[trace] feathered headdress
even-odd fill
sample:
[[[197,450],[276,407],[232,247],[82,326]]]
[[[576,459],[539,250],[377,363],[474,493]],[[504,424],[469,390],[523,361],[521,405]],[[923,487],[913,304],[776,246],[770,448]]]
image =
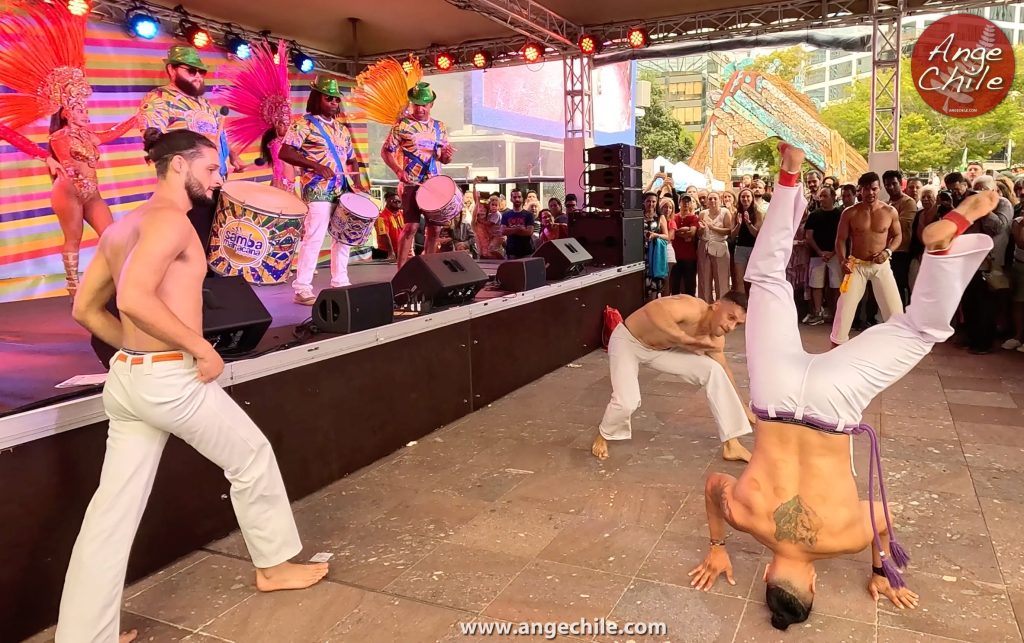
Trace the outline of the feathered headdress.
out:
[[[227,83],[219,93],[224,104],[239,116],[228,119],[226,129],[229,138],[238,149],[244,149],[260,138],[268,130],[287,126],[291,120],[290,87],[288,75],[288,59],[287,46],[284,41],[279,41],[276,56],[270,44],[265,42],[252,42],[251,47],[251,57],[226,72]]]
[[[51,115],[60,109],[84,104],[93,91],[85,78],[84,42],[86,17],[72,15],[63,2],[46,3],[21,0],[9,0],[8,11],[0,20],[0,83],[12,89],[17,93],[0,94],[0,123],[16,129],[45,116]]]
[[[404,114],[409,102],[408,91],[421,80],[423,73],[417,57],[410,56],[406,63],[400,63],[392,58],[382,59],[357,76],[357,86],[353,89],[349,102],[358,110],[358,115],[379,123],[390,126],[397,122]]]

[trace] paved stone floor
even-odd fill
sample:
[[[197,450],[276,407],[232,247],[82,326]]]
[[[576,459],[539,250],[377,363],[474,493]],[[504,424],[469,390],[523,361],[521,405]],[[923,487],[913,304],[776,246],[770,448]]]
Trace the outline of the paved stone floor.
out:
[[[488,407],[295,504],[305,560],[319,552],[333,553],[329,580],[306,592],[257,595],[243,543],[236,532],[126,590],[123,625],[140,628],[142,641],[321,642],[530,641],[544,638],[463,637],[460,622],[574,621],[604,617],[617,622],[665,622],[669,635],[636,641],[850,641],[854,642],[1021,641],[1024,603],[1024,392],[1020,388],[1024,354],[1002,352],[980,358],[945,344],[871,405],[865,419],[881,430],[886,469],[901,537],[913,557],[907,580],[922,597],[918,611],[900,611],[887,602],[874,603],[864,589],[870,573],[868,553],[820,563],[817,596],[811,620],[784,633],[771,629],[763,602],[764,549],[745,535],[729,535],[737,585],[718,584],[710,594],[689,589],[686,572],[702,558],[707,540],[701,482],[709,470],[739,473],[743,466],[719,460],[717,439],[702,392],[651,371],[642,371],[643,408],[635,416],[632,442],[612,444],[611,458],[602,464],[589,455],[589,446],[610,392],[606,354],[600,350],[527,386]],[[747,384],[741,335],[729,340],[739,384]],[[807,350],[826,350],[826,329],[804,329]],[[867,473],[866,448],[858,443],[858,470]]]

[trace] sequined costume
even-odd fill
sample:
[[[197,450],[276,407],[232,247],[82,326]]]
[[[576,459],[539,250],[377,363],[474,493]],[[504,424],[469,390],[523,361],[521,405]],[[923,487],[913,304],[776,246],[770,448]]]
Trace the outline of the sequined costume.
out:
[[[81,242],[81,225],[68,222],[68,216],[92,216],[91,222],[99,233],[112,220],[109,209],[99,196],[96,169],[100,156],[99,145],[117,139],[136,124],[135,116],[106,131],[97,131],[88,126],[87,100],[93,92],[85,76],[84,43],[86,17],[71,15],[65,2],[49,4],[24,0],[9,0],[7,12],[0,18],[0,83],[14,91],[0,93],[0,136],[25,153],[47,163],[56,179],[52,203],[65,236],[61,254],[69,293],[74,297],[78,283],[78,248]],[[42,118],[59,114],[65,125],[50,134],[50,154],[16,131]],[[78,208],[58,208],[58,201],[64,202],[61,174],[71,182]],[[77,228],[78,239],[68,232]]]

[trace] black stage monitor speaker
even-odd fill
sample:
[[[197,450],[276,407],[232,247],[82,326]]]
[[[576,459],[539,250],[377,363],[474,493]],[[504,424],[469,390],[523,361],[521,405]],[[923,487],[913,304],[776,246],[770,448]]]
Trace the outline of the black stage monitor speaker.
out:
[[[249,284],[240,276],[227,277],[206,277],[203,286],[203,335],[221,355],[230,357],[240,355],[252,350],[257,346],[271,324],[272,317]],[[91,342],[94,351],[105,367],[117,350],[93,336]],[[106,307],[113,315],[119,316],[113,297]]]
[[[643,189],[642,180],[642,168],[600,168],[587,171],[586,176],[586,185],[590,188]]]
[[[489,279],[466,251],[456,251],[420,255],[408,260],[391,281],[396,304],[403,306],[421,306],[427,308],[470,302]]]
[[[591,164],[614,166],[642,166],[642,151],[640,147],[623,144],[614,144],[587,148],[585,152],[585,162]]]
[[[244,353],[252,350],[256,347],[271,324],[272,317],[251,286],[241,275],[231,277],[211,277],[204,280],[203,291],[203,335],[223,355]]]
[[[546,266],[546,276],[548,281],[559,280],[579,274],[593,258],[575,238],[567,238],[550,241],[543,244],[535,251],[533,256],[543,258]]]
[[[391,282],[375,282],[325,289],[320,292],[312,308],[312,320],[317,329],[324,332],[346,334],[374,328],[389,324],[393,322],[394,300]]]
[[[593,262],[594,266],[621,266],[644,261],[643,218],[616,216],[606,217],[592,216],[575,216],[570,222],[569,228],[571,237],[578,239],[580,243],[594,258]]]
[[[643,191],[639,189],[608,189],[606,190],[589,190],[585,196],[585,205],[590,208],[613,210],[620,210],[643,209]]]
[[[545,286],[547,282],[546,269],[546,263],[543,257],[538,257],[535,252],[534,257],[505,261],[498,266],[496,277],[501,289],[510,292],[521,292]]]

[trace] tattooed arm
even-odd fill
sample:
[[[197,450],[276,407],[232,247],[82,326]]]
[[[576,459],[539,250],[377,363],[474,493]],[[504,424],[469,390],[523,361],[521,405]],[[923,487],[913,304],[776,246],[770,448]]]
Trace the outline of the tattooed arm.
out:
[[[730,585],[735,585],[731,561],[725,547],[726,521],[732,522],[730,503],[734,486],[736,482],[735,478],[726,474],[716,473],[710,475],[706,481],[705,492],[706,509],[708,518],[710,537],[709,553],[702,563],[688,573],[692,577],[691,586],[707,592],[715,583],[719,575],[724,572]]]

